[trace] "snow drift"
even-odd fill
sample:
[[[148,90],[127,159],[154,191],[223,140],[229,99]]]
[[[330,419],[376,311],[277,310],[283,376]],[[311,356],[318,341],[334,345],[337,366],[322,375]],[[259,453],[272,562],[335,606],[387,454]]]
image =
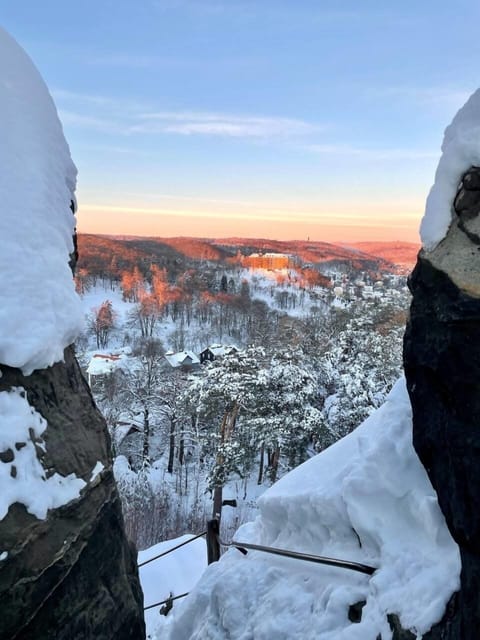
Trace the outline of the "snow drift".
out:
[[[383,640],[393,637],[386,617],[388,613],[397,613],[403,626],[420,636],[441,618],[450,596],[459,587],[460,561],[458,549],[447,529],[433,489],[411,443],[411,409],[403,378],[396,384],[385,404],[352,433],[280,480],[260,500],[260,515],[255,522],[242,526],[235,536],[237,540],[351,560],[378,567],[373,577],[250,551],[245,558],[235,549],[228,550],[219,563],[211,565],[186,601],[177,606],[167,636],[171,640],[262,640],[298,638],[316,640],[375,640],[380,633]],[[351,623],[348,617],[349,606],[365,600],[360,623]]]
[[[23,50],[4,30],[0,28],[0,124],[2,135],[0,150],[0,200],[2,209],[0,221],[0,363],[21,368],[26,375],[39,368],[44,368],[62,359],[64,348],[73,342],[81,327],[81,306],[74,289],[68,256],[73,250],[72,238],[75,222],[70,206],[75,188],[76,172],[53,102],[47,88],[35,67]]]

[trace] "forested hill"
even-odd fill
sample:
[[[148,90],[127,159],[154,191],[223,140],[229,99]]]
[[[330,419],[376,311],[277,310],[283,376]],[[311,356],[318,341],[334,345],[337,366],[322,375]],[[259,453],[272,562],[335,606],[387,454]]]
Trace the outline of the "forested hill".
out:
[[[387,260],[393,263],[399,267],[404,267],[410,271],[413,270],[420,247],[419,243],[403,242],[369,242],[365,241],[363,242],[351,243],[347,246],[361,251]]]
[[[182,237],[168,238],[113,237],[79,233],[78,240],[80,257],[79,268],[102,275],[110,275],[144,265],[147,267],[153,262],[161,267],[167,267],[170,272],[181,271],[200,261],[232,263],[240,263],[242,259],[252,254],[276,253],[287,254],[297,260],[300,265],[314,267],[320,270],[330,267],[356,271],[402,273],[408,272],[414,264],[418,246],[412,243],[382,242],[359,243],[349,246],[345,246],[315,241],[284,241],[244,238],[206,239]]]

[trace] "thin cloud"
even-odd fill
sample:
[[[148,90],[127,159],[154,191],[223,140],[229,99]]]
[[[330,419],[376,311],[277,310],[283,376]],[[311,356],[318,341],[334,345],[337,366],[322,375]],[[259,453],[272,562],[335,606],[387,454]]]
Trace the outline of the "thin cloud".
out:
[[[180,218],[196,218],[200,219],[207,218],[221,220],[225,220],[225,212],[208,211],[192,209],[188,210],[162,207],[157,208],[133,206],[93,204],[84,204],[79,208],[83,211],[98,211],[114,213],[131,213],[142,214],[151,216],[168,215]],[[254,222],[262,221],[269,222],[282,222],[310,224],[315,224],[329,217],[327,213],[321,212],[309,213],[297,209],[294,220],[292,220],[291,212],[280,207],[275,212],[267,212],[260,207],[254,211],[248,213],[244,212],[229,211],[228,218]],[[334,222],[339,225],[350,225],[354,220],[363,225],[377,225],[376,221],[372,220],[370,214],[363,216],[354,211],[340,215],[336,213],[331,215]]]
[[[240,115],[227,113],[192,111],[187,110],[177,111],[152,110],[150,105],[98,95],[76,93],[56,88],[53,93],[60,107],[60,116],[65,125],[130,136],[143,134],[158,135],[207,136],[229,138],[254,138],[274,139],[312,134],[322,130],[321,126],[299,119],[273,116]]]
[[[209,15],[221,15],[227,13],[256,18],[261,14],[266,14],[278,19],[304,19],[306,15],[309,20],[334,21],[357,20],[365,17],[365,10],[329,9],[322,7],[313,7],[309,5],[304,6],[300,3],[283,4],[275,0],[264,0],[260,3],[256,0],[153,0],[152,5],[159,13],[176,12]],[[378,9],[375,13],[371,12],[367,15],[378,15]]]
[[[85,94],[62,89],[52,89],[51,93],[55,100],[64,101],[72,101],[76,102],[80,101],[89,103],[101,106],[112,104],[112,100],[103,96],[90,94]]]
[[[86,65],[116,68],[128,70],[149,71],[163,70],[167,69],[179,72],[190,72],[210,70],[214,67],[218,70],[223,69],[231,73],[236,70],[243,71],[268,67],[268,59],[262,56],[245,53],[237,56],[225,56],[214,58],[206,52],[204,56],[194,56],[186,54],[182,56],[163,56],[133,53],[115,52],[82,52],[79,57]]]
[[[463,105],[471,94],[471,91],[464,89],[448,87],[418,87],[399,86],[395,87],[387,87],[383,89],[376,89],[371,92],[374,97],[379,97],[401,99],[423,106],[437,107],[439,106],[458,109]]]
[[[149,207],[125,206],[98,204],[82,204],[81,209],[87,211],[100,211],[122,213],[134,213],[145,214],[154,216],[161,215],[171,215],[179,217],[184,217],[221,219],[225,219],[225,213],[212,211],[186,210],[160,207],[156,208]],[[279,208],[277,212],[269,213],[265,213],[260,207],[257,211],[250,213],[241,212],[243,213],[229,212],[229,219],[235,218],[254,221],[262,220],[276,222],[287,220],[291,221],[291,216],[290,212],[283,212]],[[302,214],[296,215],[296,221],[309,222],[314,222],[318,221],[318,214]]]
[[[171,59],[158,57],[158,56],[139,55],[116,53],[111,54],[86,55],[84,59],[86,63],[93,65],[120,67],[135,69],[150,69],[165,65],[166,64],[171,65],[175,62]]]
[[[307,201],[300,199],[293,201],[277,201],[229,199],[211,198],[207,196],[197,196],[155,193],[156,194],[131,192],[116,192],[111,201],[82,201],[82,209],[142,213],[153,215],[164,213],[171,215],[188,216],[201,216],[210,215],[217,218],[225,217],[227,211],[229,216],[238,216],[245,219],[254,219],[259,216],[274,221],[284,216],[291,220],[303,220],[312,222],[320,216],[332,215],[338,221],[351,219],[352,215],[359,219],[370,219],[380,212],[395,211],[404,219],[415,219],[423,207],[423,197],[411,197],[399,196],[393,201],[381,194],[373,195],[366,200],[355,197],[344,199],[318,197]]]
[[[227,198],[209,197],[203,196],[167,193],[132,192],[128,191],[121,194],[123,198],[134,198],[138,201],[142,199],[155,200],[162,200],[183,201],[199,203],[204,203],[218,205],[233,205],[237,207],[245,207],[249,208],[256,207],[260,207],[264,210],[278,210],[278,206],[266,206],[258,201],[248,200],[242,200]],[[296,211],[298,205],[288,210]],[[284,207],[286,211],[288,209]]]
[[[150,133],[166,133],[186,135],[202,135],[228,137],[262,138],[281,137],[310,134],[319,130],[319,126],[297,119],[274,117],[242,116],[205,112],[159,112],[142,115],[143,123],[132,128],[133,132]]]
[[[82,114],[62,109],[59,109],[59,117],[63,124],[75,127],[88,129],[108,133],[121,133],[121,126],[109,120]]]
[[[86,64],[94,66],[114,67],[137,70],[153,70],[166,68],[181,69],[188,69],[203,68],[212,62],[208,60],[204,61],[192,58],[180,58],[133,54],[127,54],[119,52],[109,53],[83,54],[82,59]],[[238,64],[238,60],[230,60],[226,63]],[[226,61],[215,61],[216,66]],[[244,64],[248,63],[247,59]]]
[[[114,114],[122,115],[126,114],[139,114],[153,108],[150,103],[121,98],[111,97],[100,94],[90,94],[55,88],[51,92],[56,101],[62,104],[68,104],[77,108],[80,106],[84,110],[91,110],[96,109],[104,112],[109,115]]]
[[[91,152],[98,152],[110,155],[115,154],[122,156],[130,156],[153,157],[155,153],[139,148],[106,144],[105,145],[99,144],[92,144],[88,143],[80,143],[77,148],[81,147],[81,148]]]
[[[403,160],[438,159],[439,155],[438,151],[408,149],[391,148],[387,149],[376,149],[356,147],[347,145],[313,144],[303,147],[309,151],[318,154],[325,155],[346,156],[366,159],[367,160],[390,160],[394,161]]]
[[[226,12],[246,13],[248,15],[252,14],[255,10],[255,6],[248,2],[242,2],[239,0],[235,0],[235,2],[222,0],[155,0],[151,5],[161,13],[175,11],[200,13],[203,14],[222,14]]]
[[[390,200],[384,200],[380,197],[370,197],[366,206],[359,206],[359,199],[344,200],[340,201],[326,197],[307,201],[297,198],[293,201],[284,201],[280,202],[260,200],[249,200],[226,198],[210,197],[203,195],[182,195],[171,193],[123,191],[116,193],[116,198],[123,202],[143,202],[147,211],[182,210],[182,203],[188,202],[191,206],[209,204],[207,211],[214,213],[217,206],[222,210],[216,215],[225,216],[225,208],[232,209],[241,209],[245,208],[268,215],[282,213],[295,218],[300,211],[313,217],[326,212],[332,212],[340,219],[345,217],[349,218],[354,211],[356,216],[363,215],[367,217],[372,216],[372,211],[391,209],[395,206],[404,216],[408,216],[408,210],[413,211],[412,215],[417,216],[417,209],[423,207],[423,195],[418,198],[396,198],[394,206]],[[112,206],[107,203],[86,205],[91,208],[95,207]],[[168,205],[163,205],[158,201],[167,201]],[[168,209],[173,205],[176,209]],[[200,213],[206,213],[203,208]],[[194,210],[198,211],[198,207]]]

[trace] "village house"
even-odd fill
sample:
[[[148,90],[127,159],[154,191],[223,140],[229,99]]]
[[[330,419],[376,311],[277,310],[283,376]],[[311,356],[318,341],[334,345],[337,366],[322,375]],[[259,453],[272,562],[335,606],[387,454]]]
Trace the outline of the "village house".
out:
[[[113,353],[96,353],[92,355],[86,370],[88,383],[91,388],[94,383],[102,382],[115,370],[125,368],[128,354],[124,351]]]
[[[184,350],[184,351],[173,353],[175,352],[170,351],[165,354],[165,358],[172,368],[190,372],[196,370],[200,368],[200,360],[196,354],[189,350]]]
[[[225,345],[215,344],[211,345],[205,349],[199,354],[200,362],[202,364],[213,361],[218,358],[238,351],[237,347],[233,345]]]

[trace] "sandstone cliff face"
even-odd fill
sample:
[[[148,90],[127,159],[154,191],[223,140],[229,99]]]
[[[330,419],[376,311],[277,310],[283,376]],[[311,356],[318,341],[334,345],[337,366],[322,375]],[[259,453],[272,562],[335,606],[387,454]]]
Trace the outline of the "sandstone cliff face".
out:
[[[463,177],[454,205],[456,215],[444,240],[431,252],[421,251],[410,281],[413,298],[404,344],[404,366],[413,412],[413,443],[435,489],[452,536],[459,545],[462,559],[461,590],[453,598],[442,622],[423,638],[432,639],[478,640],[480,620],[480,380],[480,168],[472,167]]]
[[[0,524],[0,538],[2,549],[8,549],[8,557],[2,564],[0,572],[0,609],[2,613],[0,638],[142,638],[143,634],[141,617],[142,599],[137,576],[134,550],[129,547],[123,534],[120,507],[109,463],[108,443],[103,420],[94,406],[70,347],[66,352],[66,362],[25,377],[16,369],[1,367],[0,390],[21,386],[26,390],[29,403],[47,419],[49,425],[45,433],[46,453],[42,458],[43,467],[67,475],[73,471],[88,483],[80,499],[50,512],[47,520],[40,520],[27,513],[23,505],[14,504]],[[89,482],[92,470],[100,460],[106,468],[93,482]]]
[[[1,366],[0,392],[19,386],[24,388],[29,402],[49,423],[44,435],[45,450],[37,449],[42,465],[45,469],[67,475],[73,472],[87,483],[79,498],[59,508],[49,511],[45,521],[30,515],[22,504],[17,503],[11,506],[7,515],[0,523],[0,548],[9,554],[0,564],[0,640],[52,640],[134,640],[144,638],[143,598],[138,579],[135,551],[125,539],[120,505],[112,473],[108,437],[104,421],[94,404],[71,347],[65,350],[65,362],[25,377],[20,370]],[[105,468],[91,482],[92,472],[99,461]]]

